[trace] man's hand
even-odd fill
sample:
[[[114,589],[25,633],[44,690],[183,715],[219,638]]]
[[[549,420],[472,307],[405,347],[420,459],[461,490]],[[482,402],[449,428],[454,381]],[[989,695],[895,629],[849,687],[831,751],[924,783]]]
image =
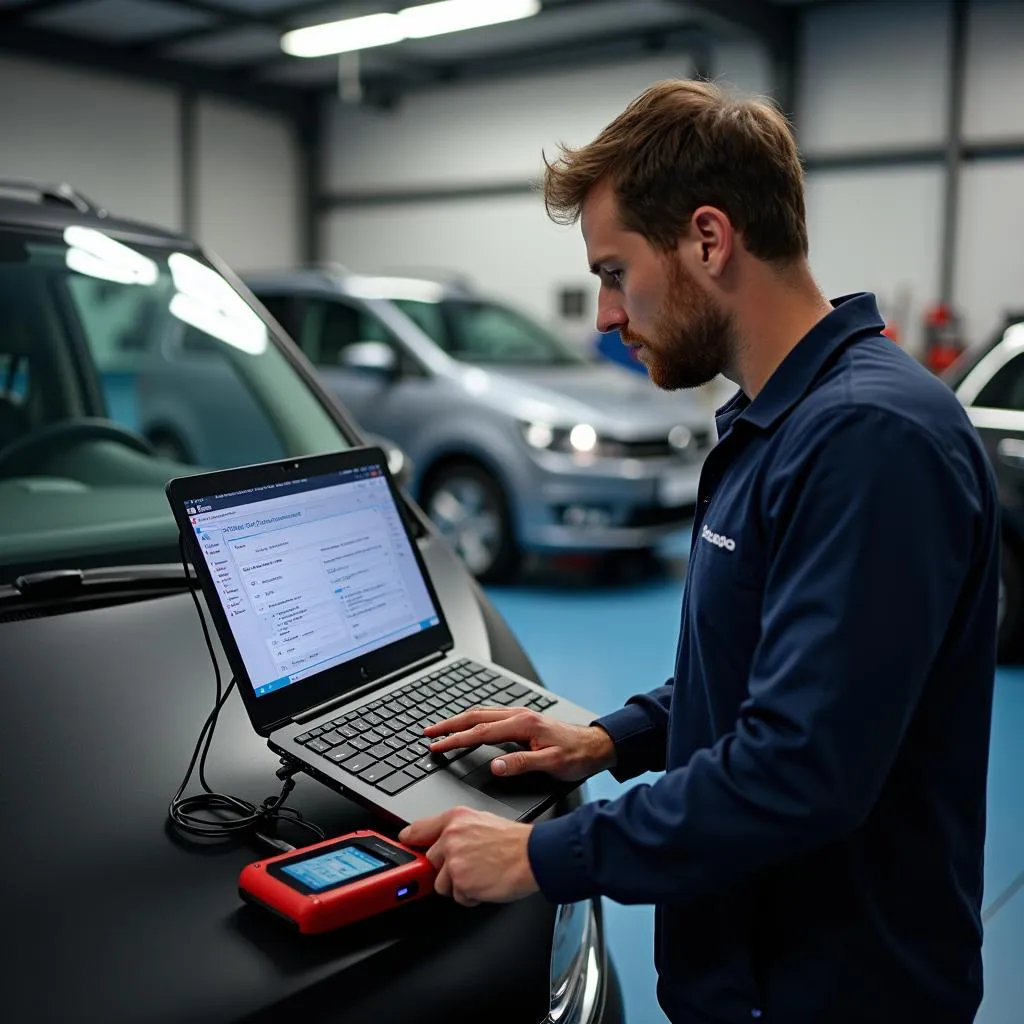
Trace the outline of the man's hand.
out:
[[[464,712],[448,720],[427,727],[424,732],[428,738],[445,736],[430,746],[432,752],[440,753],[454,749],[485,744],[516,743],[530,746],[530,750],[509,753],[492,761],[492,770],[496,775],[511,776],[531,771],[542,771],[562,781],[579,781],[613,766],[616,761],[614,744],[609,734],[598,726],[587,727],[567,724],[525,708],[479,708]]]
[[[412,823],[399,834],[399,841],[413,847],[429,846],[426,855],[437,871],[435,889],[440,895],[450,896],[463,906],[475,906],[482,902],[511,902],[539,891],[528,858],[527,846],[532,826],[511,822],[497,816],[464,808],[456,808],[437,816]]]

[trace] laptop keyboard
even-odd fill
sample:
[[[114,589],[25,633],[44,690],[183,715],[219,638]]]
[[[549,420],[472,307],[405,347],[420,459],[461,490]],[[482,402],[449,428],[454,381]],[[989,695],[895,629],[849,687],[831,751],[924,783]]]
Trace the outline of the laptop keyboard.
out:
[[[422,729],[479,705],[521,707],[542,711],[556,703],[555,699],[503,676],[468,659],[461,659],[381,698],[296,737],[308,750],[323,756],[346,771],[392,796],[468,752],[470,748],[431,755]]]

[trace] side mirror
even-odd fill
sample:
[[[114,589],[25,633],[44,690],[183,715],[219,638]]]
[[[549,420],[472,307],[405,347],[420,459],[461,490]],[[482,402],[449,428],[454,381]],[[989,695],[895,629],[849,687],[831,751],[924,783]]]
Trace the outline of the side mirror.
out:
[[[397,374],[398,358],[393,348],[385,343],[376,341],[355,342],[345,347],[339,355],[339,365],[348,369],[352,369],[384,377],[391,377]]]

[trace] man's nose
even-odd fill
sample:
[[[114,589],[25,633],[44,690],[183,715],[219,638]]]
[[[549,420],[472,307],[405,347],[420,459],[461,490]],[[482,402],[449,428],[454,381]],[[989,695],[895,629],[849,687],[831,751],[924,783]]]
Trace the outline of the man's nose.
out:
[[[599,293],[596,326],[599,333],[607,333],[620,330],[629,322],[620,300],[617,297],[608,293],[603,287]]]

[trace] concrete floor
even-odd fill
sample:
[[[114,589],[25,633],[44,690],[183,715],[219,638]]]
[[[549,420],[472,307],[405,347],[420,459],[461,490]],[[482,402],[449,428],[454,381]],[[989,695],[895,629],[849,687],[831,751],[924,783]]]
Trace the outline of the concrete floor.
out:
[[[618,707],[631,694],[660,685],[672,671],[687,540],[684,535],[666,546],[665,573],[630,582],[595,585],[580,574],[536,572],[514,587],[489,588],[490,596],[513,628],[548,685],[598,713]],[[986,858],[986,936],[984,948],[986,996],[975,1024],[1020,1024],[1024,1019],[1024,796],[1020,795],[1024,769],[1024,668],[999,672],[994,713],[989,794],[989,825]],[[621,906],[605,900],[612,952],[622,980],[629,1024],[665,1024],[665,1018],[656,1001],[653,962],[653,915],[650,908]],[[606,774],[588,784],[587,793],[594,798],[613,798],[625,789]]]

